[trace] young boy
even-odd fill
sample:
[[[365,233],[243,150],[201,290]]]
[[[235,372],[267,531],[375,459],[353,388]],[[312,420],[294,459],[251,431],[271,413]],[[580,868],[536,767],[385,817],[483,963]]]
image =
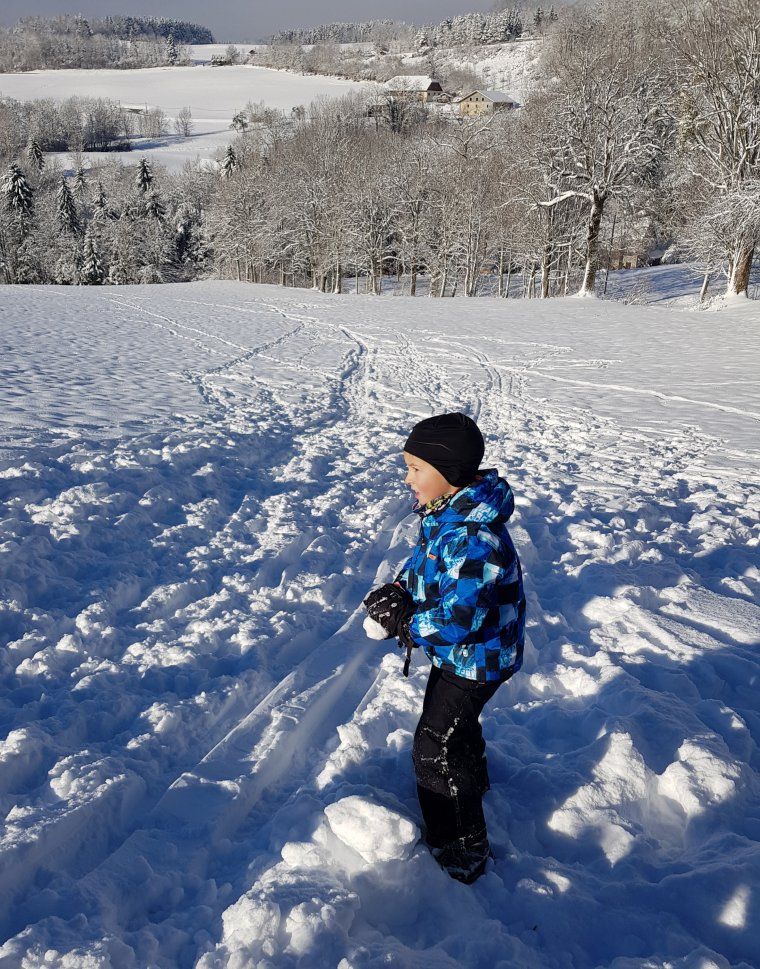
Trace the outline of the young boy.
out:
[[[413,760],[427,846],[451,876],[469,884],[484,872],[490,852],[481,797],[490,787],[479,715],[488,699],[522,666],[525,606],[520,562],[506,527],[515,505],[509,484],[493,469],[478,470],[484,453],[484,440],[475,422],[462,413],[449,413],[428,418],[415,425],[404,447],[406,479],[417,499],[412,509],[421,517],[418,543],[393,582],[374,590],[365,601],[370,618],[407,648],[406,676],[412,647],[421,646],[432,663],[413,749]]]

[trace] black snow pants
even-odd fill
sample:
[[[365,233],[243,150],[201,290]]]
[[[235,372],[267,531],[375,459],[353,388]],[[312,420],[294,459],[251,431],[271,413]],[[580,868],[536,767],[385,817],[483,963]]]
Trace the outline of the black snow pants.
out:
[[[500,686],[499,682],[480,683],[463,678],[432,665],[424,699],[422,714],[414,736],[413,757],[419,802],[426,828],[426,841],[432,847],[441,847],[461,839],[462,844],[485,837],[486,829],[482,806],[482,796],[490,788],[485,755],[485,745],[479,720],[483,707]]]

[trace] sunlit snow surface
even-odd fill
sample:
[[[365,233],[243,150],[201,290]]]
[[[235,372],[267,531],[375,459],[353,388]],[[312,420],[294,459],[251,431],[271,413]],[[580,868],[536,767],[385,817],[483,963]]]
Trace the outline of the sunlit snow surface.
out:
[[[119,288],[0,287],[0,819],[0,967],[379,966],[748,968],[760,964],[760,784],[757,645],[760,626],[758,303],[704,313],[605,302],[350,298],[229,282]],[[512,532],[524,564],[529,601],[529,641],[524,669],[487,706],[483,716],[492,785],[485,801],[496,861],[472,888],[451,881],[417,842],[419,821],[409,750],[428,671],[422,655],[405,681],[398,652],[364,636],[361,597],[399,565],[417,530],[402,480],[401,445],[415,419],[454,408],[476,416],[487,438],[486,462],[508,476],[518,499]]]
[[[230,120],[250,102],[262,102],[268,107],[288,112],[297,105],[308,106],[312,101],[334,98],[366,88],[367,84],[331,77],[309,76],[247,65],[215,67],[199,62],[192,66],[147,68],[135,70],[97,70],[63,69],[0,74],[0,95],[23,101],[44,98],[62,100],[73,96],[110,99],[130,108],[161,108],[168,117],[167,135],[153,140],[137,139],[131,153],[88,152],[84,158],[92,163],[116,160],[135,165],[142,156],[176,170],[200,158],[210,158],[234,139],[236,133],[230,129]],[[184,107],[189,107],[192,115],[192,134],[187,138],[174,134],[173,120]],[[64,165],[71,165],[71,155],[61,153]],[[210,45],[212,53],[218,51],[217,45]]]

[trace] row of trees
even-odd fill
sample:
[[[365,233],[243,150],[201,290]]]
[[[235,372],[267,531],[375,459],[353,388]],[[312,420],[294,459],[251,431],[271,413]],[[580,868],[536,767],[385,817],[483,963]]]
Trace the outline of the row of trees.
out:
[[[6,281],[87,281],[88,245],[97,252],[106,280],[117,282],[186,278],[209,274],[342,291],[348,282],[378,294],[391,276],[401,279],[412,296],[423,289],[434,296],[479,293],[487,281],[501,295],[592,295],[612,250],[645,250],[670,242],[709,275],[724,272],[728,294],[746,294],[760,233],[760,20],[755,14],[758,0],[702,0],[687,0],[679,12],[637,8],[621,0],[605,0],[604,7],[577,8],[556,25],[545,43],[538,86],[521,111],[472,120],[428,112],[418,104],[380,96],[355,96],[313,107],[302,115],[246,112],[248,122],[220,160],[219,170],[148,178],[143,163],[135,176],[116,164],[74,198],[77,229],[64,213],[60,173],[35,171],[30,154],[5,176],[1,255]]]
[[[305,45],[347,43],[375,43],[383,45],[403,40],[411,41],[415,29],[409,25],[385,19],[362,22],[339,22],[324,24],[313,27],[288,29],[280,31],[271,36],[269,43],[277,46],[288,45]]]
[[[475,12],[448,18],[441,22],[419,28],[388,20],[375,20],[362,23],[340,22],[320,25],[315,27],[280,31],[271,37],[270,44],[277,46],[304,46],[328,44],[370,42],[382,48],[415,49],[437,46],[446,47],[508,42],[521,36],[525,23],[539,29],[544,23],[552,23],[559,18],[553,6],[545,10],[540,6],[528,12],[526,21],[522,8],[499,3],[493,12]]]
[[[493,12],[464,14],[420,28],[390,21],[373,21],[365,23],[337,23],[280,32],[273,36],[269,45],[255,48],[250,62],[263,66],[306,73],[327,74],[358,80],[376,80],[382,82],[401,74],[410,73],[410,65],[403,52],[413,52],[423,61],[414,70],[431,74],[455,91],[479,85],[482,81],[475,68],[453,67],[439,52],[482,45],[510,42],[522,36],[525,22],[529,25],[534,36],[540,36],[559,19],[553,6],[546,9],[539,6],[525,14],[520,7],[498,4]],[[356,46],[361,42],[372,43],[371,52]]]
[[[70,180],[30,147],[26,164],[12,163],[0,184],[3,206],[0,216],[0,282],[13,283],[104,284],[154,283],[195,279],[207,274],[211,267],[200,202],[211,194],[194,180],[214,177],[199,173],[178,178],[163,177],[163,184],[158,185],[152,167],[142,158],[136,169],[111,164],[98,171],[98,178],[81,167]]]
[[[449,47],[509,42],[521,36],[524,28],[522,11],[517,7],[487,13],[471,13],[449,18],[438,24],[421,28],[415,35],[415,43],[418,48],[435,47]]]
[[[213,35],[209,29],[201,25],[172,18],[108,15],[101,18],[85,18],[80,14],[55,17],[26,16],[19,19],[13,29],[14,34],[31,33],[59,36],[93,36],[116,37],[123,40],[166,40],[171,35],[178,44],[214,44]]]
[[[211,43],[213,38],[208,30],[190,23],[162,18],[109,17],[92,21],[78,15],[53,18],[24,17],[10,30],[0,28],[0,72],[66,68],[138,68],[183,63],[186,59],[181,46],[186,43]]]
[[[635,7],[621,0],[606,0],[592,6],[575,8],[552,25],[545,43],[537,87],[518,117],[459,124],[447,129],[429,123],[399,124],[395,110],[385,113],[394,137],[377,131],[349,137],[353,126],[344,120],[324,138],[324,112],[266,158],[269,166],[257,172],[256,181],[278,185],[277,171],[285,171],[284,199],[276,190],[261,201],[262,218],[253,238],[249,225],[236,232],[230,219],[228,238],[237,244],[219,249],[220,265],[246,265],[245,275],[259,278],[278,267],[282,277],[305,278],[322,287],[341,287],[340,265],[368,275],[376,292],[385,270],[407,272],[413,288],[419,266],[432,276],[433,292],[445,293],[447,285],[474,294],[484,271],[517,265],[542,296],[573,290],[591,296],[611,248],[645,251],[656,241],[675,240],[675,251],[705,267],[705,288],[711,275],[723,270],[728,294],[746,294],[760,235],[760,5],[757,0],[685,0],[673,9],[648,1]],[[381,212],[383,246],[370,255],[364,234]],[[396,175],[412,164],[418,174],[416,187],[390,177],[385,159],[395,159]],[[299,181],[299,157],[309,157],[310,146],[321,146],[328,155],[310,159],[306,185]],[[309,213],[316,221],[295,235],[287,212]],[[327,227],[332,204],[346,216],[348,228]],[[414,230],[405,223],[402,198],[414,200]],[[309,206],[289,196],[300,183]],[[277,252],[299,257],[284,263]],[[273,227],[280,227],[289,241],[285,244]]]
[[[161,108],[125,108],[120,103],[101,98],[72,97],[64,100],[40,99],[24,102],[9,98],[0,99],[0,160],[12,161],[22,156],[29,145],[34,145],[43,152],[71,151],[77,153],[87,152],[128,151],[132,149],[132,141],[135,137],[160,138],[169,132],[169,121]],[[187,138],[192,129],[192,118],[189,108],[183,108],[174,120],[174,130]]]

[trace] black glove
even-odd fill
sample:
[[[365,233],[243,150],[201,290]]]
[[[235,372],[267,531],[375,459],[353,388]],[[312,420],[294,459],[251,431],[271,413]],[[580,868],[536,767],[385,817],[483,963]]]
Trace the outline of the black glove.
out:
[[[370,617],[381,625],[388,634],[389,638],[397,636],[400,624],[412,616],[416,608],[414,601],[408,591],[396,584],[387,583],[371,592],[363,601]]]
[[[409,670],[412,651],[417,645],[412,639],[409,628],[410,620],[408,617],[400,622],[397,629],[398,642],[400,647],[407,650],[403,670],[403,676],[408,677]]]

